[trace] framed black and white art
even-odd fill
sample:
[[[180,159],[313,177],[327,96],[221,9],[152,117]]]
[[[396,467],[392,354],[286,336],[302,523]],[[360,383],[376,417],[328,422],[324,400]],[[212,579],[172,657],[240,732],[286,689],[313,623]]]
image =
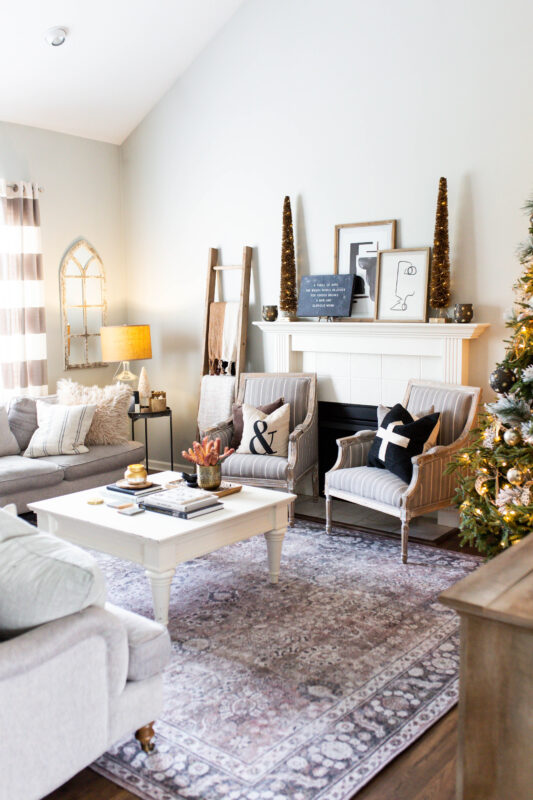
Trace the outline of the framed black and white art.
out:
[[[377,254],[379,250],[387,250],[395,247],[396,220],[386,220],[373,222],[340,224],[335,226],[334,272],[340,274],[355,274],[352,310],[350,319],[357,321],[374,321],[376,312],[376,290]]]
[[[375,320],[389,322],[425,322],[427,318],[427,301],[429,270],[429,258],[430,248],[420,248],[383,250],[378,253],[376,294],[377,298]]]

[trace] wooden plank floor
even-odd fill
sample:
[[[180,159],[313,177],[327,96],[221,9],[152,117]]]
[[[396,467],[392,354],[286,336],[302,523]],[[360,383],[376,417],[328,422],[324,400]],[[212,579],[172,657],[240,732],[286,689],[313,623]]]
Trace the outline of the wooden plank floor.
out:
[[[454,800],[457,738],[457,709],[454,708],[428,731],[395,759],[356,795],[357,800]],[[139,800],[136,796],[105,779],[89,769],[85,769],[59,789],[47,796],[46,800]],[[475,554],[472,548],[460,548],[458,536],[453,534],[444,542],[437,544],[439,548],[455,550]]]

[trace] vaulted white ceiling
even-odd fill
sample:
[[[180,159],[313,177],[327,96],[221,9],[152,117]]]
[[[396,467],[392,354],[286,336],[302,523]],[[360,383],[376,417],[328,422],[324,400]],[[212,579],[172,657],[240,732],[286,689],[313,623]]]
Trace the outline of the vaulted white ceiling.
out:
[[[0,0],[0,29],[3,35],[0,50],[0,120],[24,124],[115,143],[121,143],[223,26],[244,0]],[[68,39],[61,47],[52,47],[44,42],[45,31],[54,25],[68,29]]]

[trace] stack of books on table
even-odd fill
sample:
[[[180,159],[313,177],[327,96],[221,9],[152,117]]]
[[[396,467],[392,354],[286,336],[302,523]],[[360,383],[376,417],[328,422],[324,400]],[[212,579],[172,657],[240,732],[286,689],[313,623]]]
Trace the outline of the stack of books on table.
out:
[[[183,519],[191,519],[222,509],[223,505],[215,495],[200,489],[183,486],[162,491],[139,502],[139,506],[148,511],[152,511],[169,515]]]
[[[132,498],[139,498],[159,492],[162,490],[162,486],[158,484],[153,484],[150,486],[142,489],[133,487],[120,486],[116,484],[111,484],[106,486],[106,489],[112,491],[128,495]]]

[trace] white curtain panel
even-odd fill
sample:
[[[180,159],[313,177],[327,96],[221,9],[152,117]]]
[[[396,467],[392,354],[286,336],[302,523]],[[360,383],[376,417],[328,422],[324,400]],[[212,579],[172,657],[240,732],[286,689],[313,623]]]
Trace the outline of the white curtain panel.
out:
[[[7,403],[11,397],[18,395],[40,396],[48,394],[43,269],[41,246],[38,188],[36,184],[25,182],[10,184],[0,178],[0,403]]]

